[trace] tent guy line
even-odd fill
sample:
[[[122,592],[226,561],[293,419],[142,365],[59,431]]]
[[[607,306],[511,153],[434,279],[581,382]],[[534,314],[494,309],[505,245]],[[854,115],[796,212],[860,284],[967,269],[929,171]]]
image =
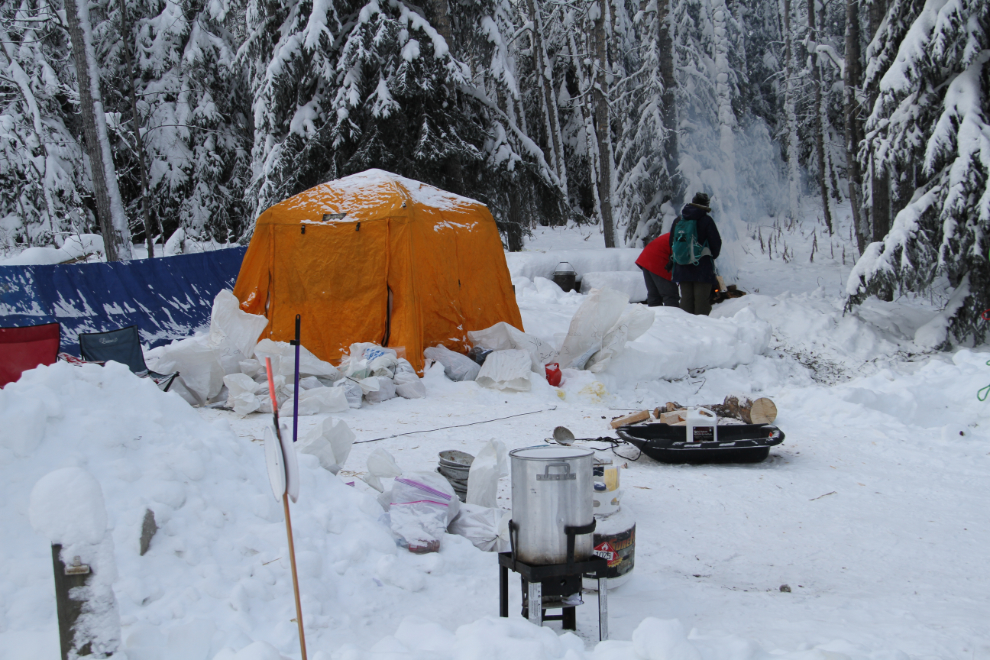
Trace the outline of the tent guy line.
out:
[[[489,423],[496,421],[500,421],[512,418],[552,411],[556,410],[557,406],[555,405],[548,408],[540,410],[532,411],[486,420],[477,421],[463,424],[448,426],[432,429],[406,432],[367,440],[356,441],[352,444],[362,444],[380,441],[413,434],[425,433],[429,433],[437,431]]]

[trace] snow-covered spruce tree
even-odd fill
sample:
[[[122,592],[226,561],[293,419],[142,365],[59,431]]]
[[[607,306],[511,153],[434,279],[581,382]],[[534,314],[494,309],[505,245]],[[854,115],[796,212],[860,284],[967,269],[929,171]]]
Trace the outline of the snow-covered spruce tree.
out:
[[[39,2],[4,3],[0,8],[0,138],[0,248],[5,251],[17,245],[48,245],[65,234],[91,231],[93,216],[83,200],[91,194],[82,149],[67,127],[66,102],[72,95],[71,83],[68,36],[58,25],[54,8],[43,0]]]
[[[887,287],[922,291],[941,275],[957,288],[944,315],[948,334],[926,336],[926,344],[948,346],[950,340],[983,342],[987,339],[987,326],[979,315],[990,306],[990,269],[987,258],[990,223],[990,96],[990,4],[974,0],[928,0],[909,27],[879,81],[879,97],[866,125],[877,163],[901,176],[906,163],[923,148],[922,167],[913,171],[917,188],[910,203],[898,213],[885,240],[869,244],[847,281],[850,306]],[[890,8],[910,12],[906,2]],[[899,17],[888,15],[888,25],[898,24]]]
[[[102,19],[98,26],[107,97],[117,114],[115,146],[121,184],[132,221],[142,227],[141,150],[145,153],[152,232],[163,231],[166,238],[181,227],[189,234],[205,239],[228,241],[238,239],[252,210],[244,205],[244,192],[249,180],[250,110],[244,75],[235,62],[236,49],[243,30],[238,23],[244,7],[233,0],[216,0],[205,5],[193,0],[127,0],[127,20],[122,20],[120,0],[100,0]],[[139,149],[136,132],[143,138]]]
[[[514,249],[521,247],[522,232],[537,224],[558,224],[567,218],[568,180],[555,79],[557,46],[551,40],[534,38],[540,24],[546,34],[553,33],[546,22],[556,22],[559,13],[544,14],[538,4],[534,4],[535,17],[508,0],[463,0],[449,4],[451,24],[449,41],[453,58],[467,65],[471,73],[470,84],[460,86],[463,109],[477,115],[487,135],[484,145],[485,163],[480,163],[471,195],[488,204],[505,235],[507,244]],[[519,56],[512,48],[512,38],[528,25],[530,36],[529,62],[535,66],[542,63],[542,75],[534,75],[526,81],[543,101],[545,133],[542,145],[529,132],[521,114],[524,105],[520,85]]]
[[[677,170],[676,109],[673,73],[673,46],[669,17],[669,0],[652,0],[643,10],[632,14],[615,12],[625,20],[616,21],[619,39],[617,51],[624,55],[619,62],[623,75],[614,87],[616,126],[616,219],[624,234],[626,244],[638,248],[662,232],[664,215],[661,209],[664,202],[683,197]],[[664,208],[672,215],[673,206]]]
[[[914,172],[916,164],[923,160],[924,143],[914,135],[902,135],[913,144],[907,149],[896,149],[893,153],[894,158],[875,157],[883,142],[876,140],[881,135],[871,127],[866,133],[859,149],[859,167],[868,176],[864,178],[864,205],[871,222],[873,241],[881,241],[889,231],[891,218],[908,204],[916,187]],[[925,4],[924,0],[893,0],[881,20],[877,21],[878,10],[886,3],[881,0],[872,0],[869,6],[871,41],[865,52],[865,64],[863,87],[869,113],[878,101],[880,81],[890,66],[903,40]]]
[[[319,0],[248,0],[246,11],[246,37],[237,54],[249,77],[253,116],[252,178],[247,194],[252,215],[256,217],[269,206],[328,178],[334,151],[332,142],[328,136],[327,117],[323,109],[332,103],[338,75],[333,57],[340,47],[337,36],[342,28],[342,19],[337,7],[346,16],[350,8],[344,3],[330,3]],[[358,94],[353,100],[360,103],[365,99]]]
[[[521,247],[521,229],[531,224],[535,213],[560,214],[558,179],[535,143],[522,131],[494,93],[499,90],[506,102],[512,100],[511,65],[506,58],[508,37],[502,33],[504,5],[466,0],[461,12],[446,12],[446,3],[430,2],[431,15],[398,0],[331,4],[303,2],[268,6],[253,0],[248,13],[248,39],[240,53],[248,62],[254,94],[255,126],[251,195],[256,211],[321,182],[377,166],[487,203],[512,247]],[[452,50],[462,44],[479,69],[498,62],[489,75],[475,71]]]

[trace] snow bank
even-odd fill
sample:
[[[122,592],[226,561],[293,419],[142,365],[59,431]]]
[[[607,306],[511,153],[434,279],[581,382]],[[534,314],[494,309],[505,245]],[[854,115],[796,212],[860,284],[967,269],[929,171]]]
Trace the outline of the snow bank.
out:
[[[47,495],[54,476],[43,480],[34,502],[28,499],[34,485],[53,470],[64,470],[53,488],[84,484],[74,477],[83,466],[102,489],[119,577],[113,585],[123,625],[123,649],[132,660],[155,657],[209,658],[228,647],[235,651],[259,639],[289,656],[297,649],[292,591],[281,506],[270,496],[262,443],[253,437],[238,437],[224,421],[209,423],[175,394],[162,393],[151,380],[135,378],[122,364],[77,367],[60,363],[28,371],[0,394],[0,529],[4,529],[0,552],[0,637],[0,658],[58,657],[49,539],[33,532],[26,513],[31,510],[60,525],[77,511],[71,501],[60,514]],[[304,613],[311,649],[327,649],[391,633],[400,613],[432,611],[439,620],[470,620],[488,612],[497,600],[490,557],[461,537],[445,535],[440,553],[420,558],[397,548],[377,502],[322,469],[318,456],[300,454],[301,498],[293,513]],[[144,510],[152,509],[159,528],[146,555],[138,555]],[[443,595],[464,590],[486,594],[467,606]],[[84,536],[99,527],[100,520],[80,518],[77,531]],[[78,487],[79,500],[94,501],[95,487]],[[39,524],[49,534],[49,523]]]
[[[10,258],[0,260],[0,265],[9,266],[36,265],[51,265],[84,259],[92,254],[104,254],[104,243],[101,236],[89,234],[68,236],[60,248],[46,247],[31,247]]]
[[[556,250],[545,252],[506,252],[506,258],[511,278],[524,277],[533,280],[538,277],[550,278],[559,263],[568,262],[576,272],[579,280],[587,273],[597,273],[615,271],[633,271],[640,272],[634,263],[642,251],[638,248],[619,248],[605,249],[596,249]]]
[[[784,293],[775,297],[753,294],[721,303],[712,310],[712,318],[736,318],[743,309],[773,327],[775,346],[811,359],[824,359],[842,368],[853,370],[868,362],[925,349],[914,342],[916,331],[933,317],[933,312],[929,309],[902,304],[888,303],[871,298],[850,313],[843,313],[843,300],[826,296],[822,288],[805,294]]]
[[[678,379],[687,376],[689,368],[731,368],[753,361],[755,357],[766,352],[771,338],[771,326],[748,310],[725,318],[689,315],[678,308],[656,307],[649,310],[656,313],[652,326],[610,361],[608,365],[598,376],[610,388],[632,388],[639,382],[661,379]],[[551,281],[538,277],[533,281],[520,276],[513,281],[526,332],[559,347],[568,331],[572,318],[587,297],[575,292],[565,293]]]
[[[440,625],[422,617],[411,616],[403,619],[394,635],[388,636],[367,650],[349,646],[342,650],[342,657],[352,660],[372,660],[387,657],[397,660],[420,658],[512,658],[531,660],[807,660],[815,658],[828,658],[836,660],[864,660],[873,656],[844,643],[826,644],[791,653],[765,651],[755,642],[731,635],[702,635],[693,630],[689,631],[677,620],[646,619],[634,630],[631,641],[613,640],[599,643],[591,649],[586,649],[583,641],[573,633],[567,632],[560,635],[551,629],[536,627],[521,619],[487,617],[460,627],[451,632]],[[225,656],[224,660],[233,660],[233,656]]]
[[[588,293],[593,288],[609,287],[626,294],[631,302],[643,302],[647,300],[647,291],[643,272],[639,269],[632,271],[586,272],[582,278],[581,285],[581,293]]]

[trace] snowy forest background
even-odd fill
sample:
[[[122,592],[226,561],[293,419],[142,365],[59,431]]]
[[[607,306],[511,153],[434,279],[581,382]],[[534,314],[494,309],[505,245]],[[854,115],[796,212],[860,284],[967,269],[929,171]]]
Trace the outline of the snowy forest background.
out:
[[[979,311],[990,306],[986,232],[990,224],[990,103],[990,2],[975,0],[426,0],[420,6],[400,0],[65,0],[2,0],[0,71],[0,246],[6,250],[59,243],[73,233],[102,233],[108,259],[128,259],[134,242],[162,241],[181,227],[187,235],[227,243],[248,239],[256,215],[275,202],[327,180],[378,167],[480,200],[492,209],[508,249],[519,249],[527,227],[575,222],[601,225],[607,246],[640,246],[669,224],[686,195],[702,189],[712,194],[715,217],[729,238],[747,231],[746,222],[763,215],[797,219],[803,197],[814,196],[829,232],[838,207],[852,213],[859,259],[849,287],[851,305],[872,294],[888,300],[898,291],[923,291],[941,277],[955,287],[955,338],[984,341]]]

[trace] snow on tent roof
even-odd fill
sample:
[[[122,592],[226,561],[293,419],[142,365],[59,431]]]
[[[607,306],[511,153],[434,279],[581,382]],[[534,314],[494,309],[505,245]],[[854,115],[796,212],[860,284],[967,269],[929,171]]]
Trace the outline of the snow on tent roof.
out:
[[[386,217],[409,202],[443,211],[467,210],[474,207],[485,206],[481,202],[445,191],[421,182],[378,169],[372,169],[315,186],[268,209],[275,209],[299,211],[312,217],[301,222],[322,222],[325,214],[347,214],[342,218],[332,218],[338,222],[356,222]]]

